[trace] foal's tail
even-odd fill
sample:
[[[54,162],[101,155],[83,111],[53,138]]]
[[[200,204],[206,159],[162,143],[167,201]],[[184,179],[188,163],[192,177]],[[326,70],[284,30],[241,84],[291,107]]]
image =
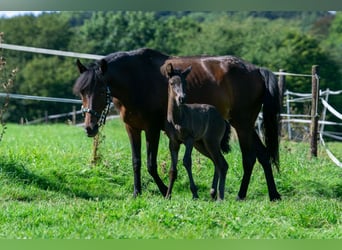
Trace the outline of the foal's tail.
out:
[[[265,139],[266,148],[269,154],[271,159],[271,163],[275,165],[279,172],[279,120],[281,109],[281,103],[280,92],[276,77],[272,72],[267,69],[261,68],[259,70],[264,80],[266,89],[264,98],[263,103],[263,120]]]
[[[231,130],[230,124],[226,121],[225,122],[225,130],[223,138],[222,136],[221,144],[220,144],[222,152],[224,153],[228,153],[230,151],[230,147],[229,143]]]

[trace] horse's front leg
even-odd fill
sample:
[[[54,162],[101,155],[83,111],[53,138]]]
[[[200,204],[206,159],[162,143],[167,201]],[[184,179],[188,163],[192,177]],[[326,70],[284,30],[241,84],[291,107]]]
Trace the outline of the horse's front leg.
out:
[[[171,195],[174,183],[177,178],[177,171],[178,155],[180,147],[180,143],[177,142],[177,141],[170,139],[169,142],[169,148],[171,156],[171,166],[169,172],[169,184],[166,196],[167,199],[171,198]]]
[[[145,130],[146,138],[147,158],[147,166],[149,174],[152,176],[160,191],[164,197],[166,196],[167,192],[167,187],[163,182],[159,176],[158,174],[157,167],[157,157],[158,149],[160,134],[160,130],[158,129],[150,129],[146,131]]]
[[[134,177],[134,191],[133,196],[135,197],[141,194],[141,142],[141,130],[135,129],[126,124],[125,126],[128,134],[131,146],[132,156],[132,161]]]

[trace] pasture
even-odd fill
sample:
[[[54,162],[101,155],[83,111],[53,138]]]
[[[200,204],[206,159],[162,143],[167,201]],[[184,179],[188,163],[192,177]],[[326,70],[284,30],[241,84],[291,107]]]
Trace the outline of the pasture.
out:
[[[129,142],[121,120],[108,121],[102,132],[105,136],[100,147],[101,161],[95,166],[91,166],[92,139],[87,138],[82,128],[63,124],[29,126],[9,125],[0,147],[0,239],[120,239],[124,238],[137,239],[302,239],[340,239],[342,235],[342,170],[332,163],[321,149],[318,159],[309,159],[309,144],[281,141],[280,148],[280,173],[275,172],[275,181],[283,200],[279,202],[270,202],[263,170],[257,162],[254,168],[246,201],[240,202],[235,201],[242,175],[241,155],[237,141],[231,141],[232,152],[225,156],[229,164],[225,192],[225,200],[221,202],[211,202],[209,192],[214,168],[211,161],[193,151],[193,175],[198,187],[199,199],[194,201],[191,194],[187,175],[184,166],[178,165],[179,175],[175,183],[171,200],[164,200],[146,169],[146,159],[143,153],[142,181],[143,195],[133,199],[133,175]],[[158,157],[158,170],[164,182],[168,183],[168,172],[170,161],[167,136],[162,134]],[[330,143],[329,147],[341,159],[342,143]],[[184,151],[183,145],[180,152],[180,159]]]

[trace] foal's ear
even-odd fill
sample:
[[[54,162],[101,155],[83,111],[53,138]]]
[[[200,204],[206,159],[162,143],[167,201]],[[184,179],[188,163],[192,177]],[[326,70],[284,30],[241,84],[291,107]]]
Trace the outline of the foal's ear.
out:
[[[191,71],[192,70],[192,66],[191,65],[188,67],[181,73],[184,77],[185,79],[187,76]]]
[[[100,61],[100,65],[101,73],[104,74],[107,70],[108,63],[107,62],[105,59],[101,59]]]
[[[171,77],[173,73],[174,69],[173,71],[173,65],[170,63],[169,62],[166,66],[166,72],[169,77]]]
[[[86,71],[87,71],[87,68],[81,63],[79,59],[77,59],[76,64],[78,68],[80,74],[81,74]]]

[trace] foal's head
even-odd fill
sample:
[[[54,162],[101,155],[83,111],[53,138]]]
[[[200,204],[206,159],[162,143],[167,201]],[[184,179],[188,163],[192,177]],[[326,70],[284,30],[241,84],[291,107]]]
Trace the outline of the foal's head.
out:
[[[186,78],[188,74],[189,74],[191,70],[191,66],[190,66],[184,70],[183,71],[179,69],[174,69],[172,64],[170,62],[166,67],[166,71],[168,79],[168,91],[170,98],[174,99],[176,101],[177,105],[183,104],[185,101],[186,95],[185,90],[186,92]]]

